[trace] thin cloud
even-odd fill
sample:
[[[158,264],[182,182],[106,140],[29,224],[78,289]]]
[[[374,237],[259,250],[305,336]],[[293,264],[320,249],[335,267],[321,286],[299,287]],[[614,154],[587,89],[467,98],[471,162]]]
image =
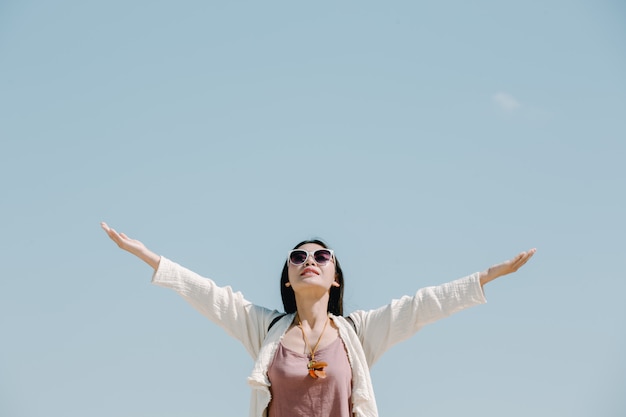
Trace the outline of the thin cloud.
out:
[[[521,107],[521,103],[511,95],[507,93],[503,92],[498,92],[492,96],[493,101],[501,108],[506,111],[513,111]]]

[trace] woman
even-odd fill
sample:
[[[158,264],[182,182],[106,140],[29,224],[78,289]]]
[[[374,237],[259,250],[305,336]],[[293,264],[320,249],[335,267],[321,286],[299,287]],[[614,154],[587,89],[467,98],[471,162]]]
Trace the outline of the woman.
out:
[[[229,287],[218,287],[212,280],[202,277],[149,250],[140,241],[132,239],[102,223],[102,228],[118,246],[143,260],[154,269],[153,283],[176,291],[198,310],[242,343],[256,362],[248,381],[253,388],[250,411],[250,417],[297,417],[302,416],[351,417],[378,417],[369,369],[388,348],[412,335],[424,325],[471,306],[484,303],[483,285],[499,277],[516,271],[534,255],[535,249],[521,253],[509,261],[492,266],[486,270],[443,285],[421,289],[413,297],[406,296],[376,310],[352,312],[347,318],[342,316],[343,273],[334,252],[318,239],[300,242],[288,255],[281,278],[281,293],[286,314],[253,305]]]

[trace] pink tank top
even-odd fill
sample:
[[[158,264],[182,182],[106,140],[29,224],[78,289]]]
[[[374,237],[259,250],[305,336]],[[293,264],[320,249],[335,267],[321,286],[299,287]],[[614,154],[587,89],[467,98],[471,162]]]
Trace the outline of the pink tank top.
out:
[[[307,355],[290,350],[279,344],[273,360],[268,370],[272,399],[269,405],[268,417],[351,417],[351,404],[352,374],[346,350],[339,336],[334,342],[316,352],[315,359],[329,363],[325,369],[327,377],[315,379],[308,375],[307,364],[309,359]]]

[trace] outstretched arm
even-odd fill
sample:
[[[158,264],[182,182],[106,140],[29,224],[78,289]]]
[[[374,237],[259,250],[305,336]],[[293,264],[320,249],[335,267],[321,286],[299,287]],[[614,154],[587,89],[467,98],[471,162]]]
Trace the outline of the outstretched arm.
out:
[[[151,251],[141,242],[116,231],[103,222],[101,226],[111,239],[121,248],[143,260],[155,270],[152,280],[153,284],[174,290],[202,314],[221,327],[229,334],[240,341],[253,358],[257,358],[266,335],[268,326],[279,313],[253,304],[246,300],[241,293],[233,291],[230,286],[220,287],[212,280],[201,276]]]
[[[158,268],[160,260],[160,256],[150,250],[140,241],[130,238],[123,233],[119,233],[102,221],[101,226],[107,234],[121,249],[125,250],[141,259],[149,265],[156,271]]]
[[[367,361],[370,366],[378,360],[382,354],[395,344],[410,337],[424,326],[451,315],[466,308],[486,302],[482,286],[487,283],[501,276],[515,272],[527,262],[537,250],[533,249],[522,253],[507,261],[494,265],[482,272],[478,272],[457,280],[441,285],[422,288],[412,297],[406,296],[393,301],[389,304],[378,309],[369,311],[358,311],[351,313],[350,317],[355,324],[358,336],[363,345]]]
[[[481,286],[499,277],[515,272],[527,262],[535,253],[537,249],[531,249],[531,250],[518,254],[517,256],[509,260],[492,266],[479,274],[480,282]]]

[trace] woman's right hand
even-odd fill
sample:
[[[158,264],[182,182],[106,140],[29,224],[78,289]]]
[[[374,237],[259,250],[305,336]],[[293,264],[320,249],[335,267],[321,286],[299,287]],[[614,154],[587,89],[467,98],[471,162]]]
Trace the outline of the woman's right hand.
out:
[[[102,222],[101,227],[107,234],[121,249],[125,250],[141,259],[149,265],[155,270],[158,268],[160,261],[160,256],[149,250],[143,243],[138,240],[130,238],[123,233],[119,233],[113,229],[109,227],[106,223]]]

